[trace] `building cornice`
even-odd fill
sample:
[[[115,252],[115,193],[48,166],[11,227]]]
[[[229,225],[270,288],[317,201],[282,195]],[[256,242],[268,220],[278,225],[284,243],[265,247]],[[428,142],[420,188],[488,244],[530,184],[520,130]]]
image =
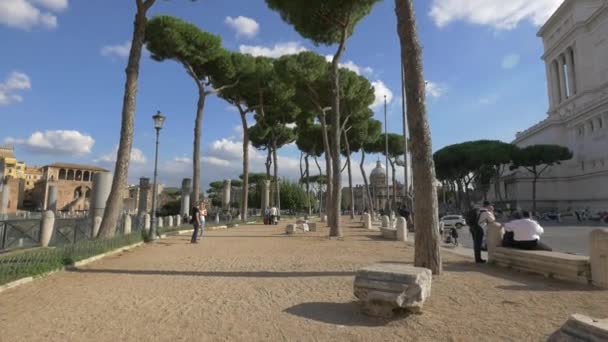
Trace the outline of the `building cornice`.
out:
[[[600,16],[602,15],[604,11],[608,10],[608,3],[605,3],[600,7],[588,18],[583,22],[579,22],[572,25],[562,36],[560,40],[560,43],[556,44],[545,50],[541,58],[542,60],[546,60],[547,57],[551,55],[557,50],[559,51],[563,45],[570,45],[571,36],[579,30],[583,29],[587,29],[590,24]],[[540,34],[539,37],[544,38]]]
[[[566,8],[569,8],[574,1],[575,0],[565,0],[558,8],[541,27],[537,33],[538,38],[539,37],[543,37],[543,36],[546,32],[548,30],[553,27],[554,24],[562,17],[562,13],[566,11]]]

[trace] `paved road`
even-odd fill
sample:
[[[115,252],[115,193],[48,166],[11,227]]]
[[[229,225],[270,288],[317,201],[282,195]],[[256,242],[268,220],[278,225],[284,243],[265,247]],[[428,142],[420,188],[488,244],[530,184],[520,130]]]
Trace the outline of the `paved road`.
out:
[[[556,251],[571,253],[582,255],[589,255],[589,235],[592,231],[602,227],[592,226],[544,226],[545,233],[542,237],[544,242],[550,246]],[[468,228],[466,227],[459,230],[459,241],[462,247],[472,248],[472,240]]]

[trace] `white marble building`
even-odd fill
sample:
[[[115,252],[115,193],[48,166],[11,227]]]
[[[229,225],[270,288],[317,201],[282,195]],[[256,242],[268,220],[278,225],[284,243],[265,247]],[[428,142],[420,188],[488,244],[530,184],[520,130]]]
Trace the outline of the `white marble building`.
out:
[[[544,43],[544,53],[542,57],[546,65],[549,105],[548,115],[546,119],[524,131],[517,134],[513,143],[521,147],[536,144],[555,144],[567,147],[575,154],[572,160],[548,169],[538,183],[537,203],[539,211],[555,208],[560,210],[589,208],[593,211],[608,210],[608,0],[566,0],[537,33]],[[532,189],[530,175],[521,169],[507,176],[501,184],[502,191],[513,205],[529,209]]]

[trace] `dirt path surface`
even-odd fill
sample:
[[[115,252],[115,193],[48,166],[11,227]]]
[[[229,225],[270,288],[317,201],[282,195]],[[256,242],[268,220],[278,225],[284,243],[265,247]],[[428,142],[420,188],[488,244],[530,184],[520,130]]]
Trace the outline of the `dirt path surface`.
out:
[[[376,233],[357,228],[345,228],[346,237],[342,241],[328,239],[326,227],[319,232],[287,236],[282,233],[282,226],[242,226],[234,229],[208,232],[199,245],[191,245],[187,236],[174,237],[102,260],[76,271],[58,273],[0,294],[0,341],[399,341],[543,341],[574,312],[601,318],[608,317],[608,293],[488,266],[477,266],[461,256],[444,253],[445,274],[433,279],[432,294],[422,314],[391,321],[371,319],[359,313],[352,290],[354,273],[361,266],[384,261],[412,263],[414,249],[397,242],[381,240]]]

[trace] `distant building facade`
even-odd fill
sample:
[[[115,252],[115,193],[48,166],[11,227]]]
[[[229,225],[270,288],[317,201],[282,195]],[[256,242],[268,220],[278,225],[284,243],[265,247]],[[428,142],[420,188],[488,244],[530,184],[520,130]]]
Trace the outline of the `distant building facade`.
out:
[[[366,189],[364,185],[356,185],[353,189],[354,207],[356,212],[362,212],[366,210],[370,210],[372,206],[377,210],[388,208],[388,200],[394,205],[393,210],[396,210],[404,202],[403,199],[404,184],[397,182],[394,184],[389,184],[387,192],[387,173],[383,164],[379,160],[370,174],[369,178],[369,182],[372,204],[368,199]],[[350,189],[347,187],[342,188],[343,208],[350,209]],[[393,200],[393,187],[396,191],[396,196]]]
[[[543,39],[544,51],[542,58],[545,62],[549,105],[547,118],[526,130],[517,134],[513,143],[520,147],[538,144],[554,144],[568,147],[573,153],[573,159],[547,169],[537,184],[537,205],[540,210],[556,209],[560,210],[589,208],[593,211],[608,210],[608,2],[600,0],[566,0],[539,31],[538,36]],[[507,175],[500,184],[503,195],[512,206],[531,208],[532,188],[532,175],[525,170],[520,169]]]
[[[89,210],[89,200],[91,195],[93,178],[96,173],[109,171],[95,166],[65,163],[55,163],[42,167],[42,178],[36,182],[31,195],[35,205],[39,208],[46,208],[48,196],[49,186],[54,185],[58,186],[57,203],[57,210],[62,211],[85,211]]]

